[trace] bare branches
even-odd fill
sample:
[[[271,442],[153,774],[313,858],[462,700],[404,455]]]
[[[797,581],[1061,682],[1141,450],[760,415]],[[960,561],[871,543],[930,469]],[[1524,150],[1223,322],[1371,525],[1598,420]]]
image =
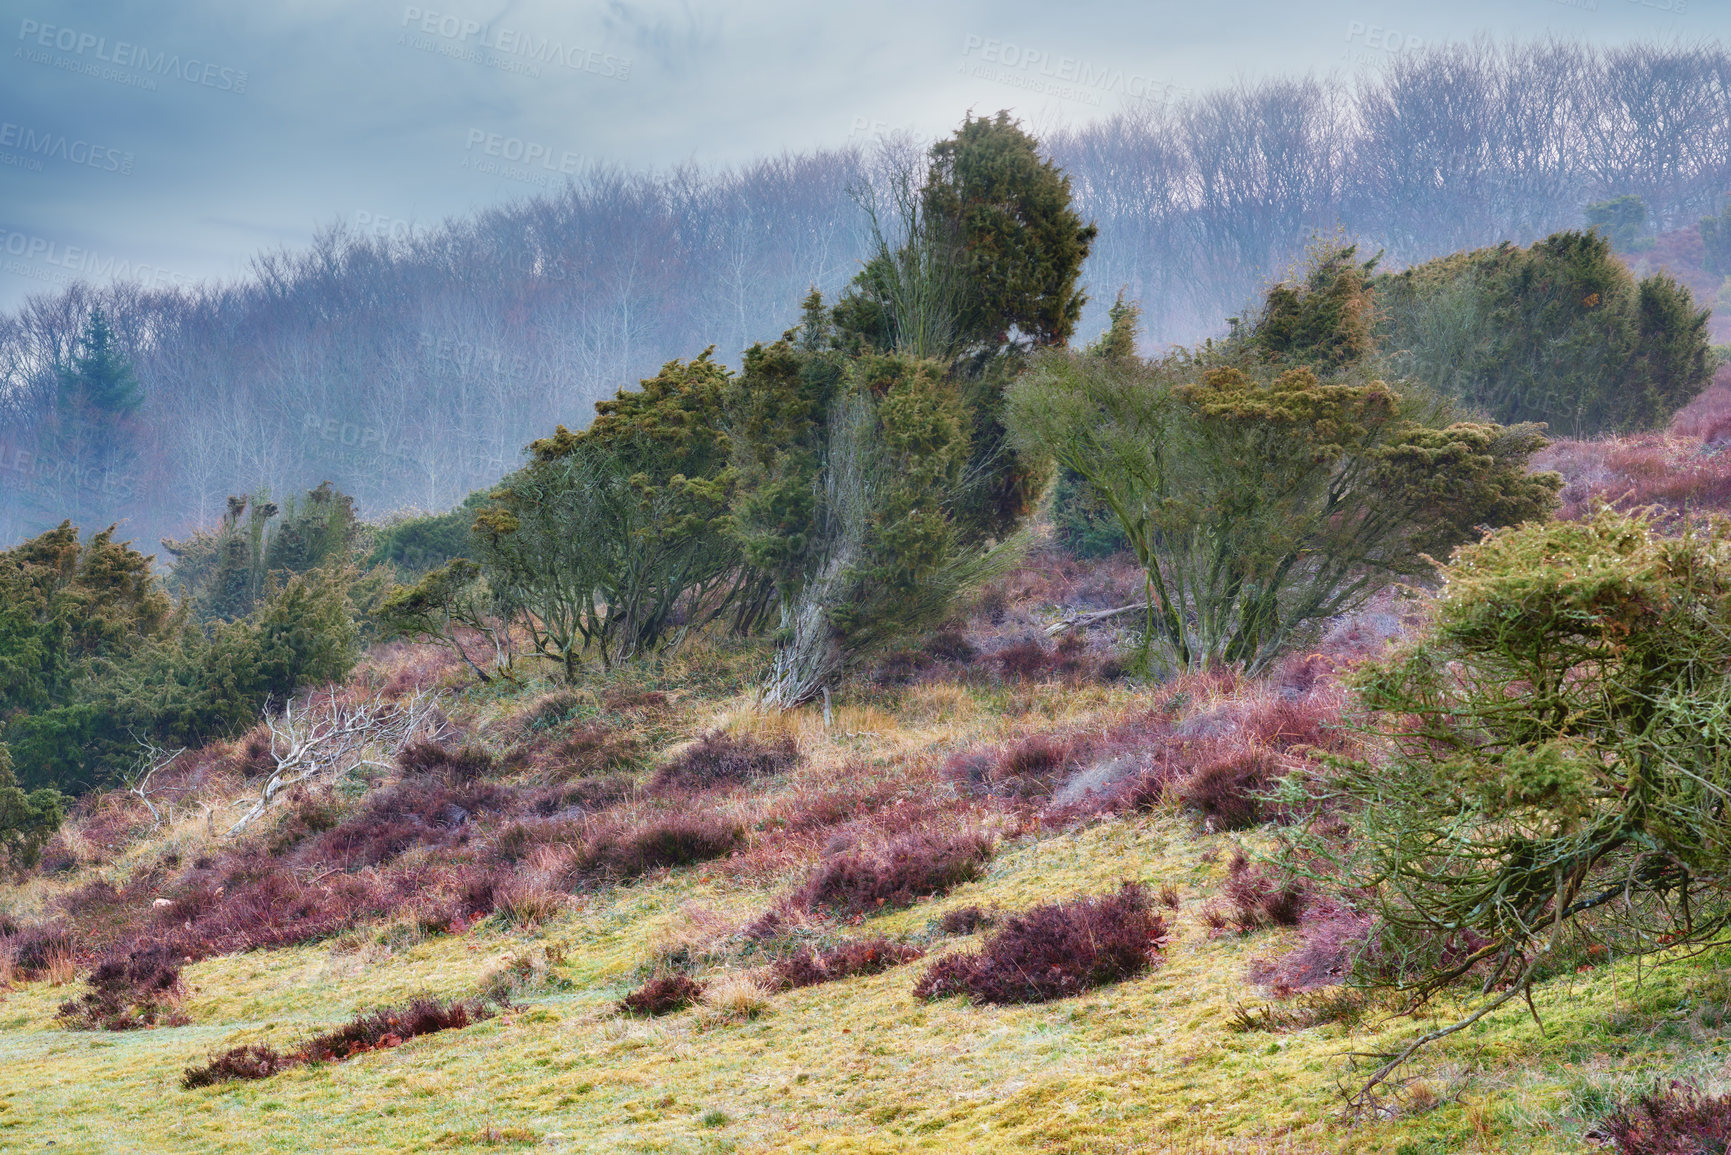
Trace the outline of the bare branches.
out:
[[[163,816],[148,794],[151,778],[158,772],[166,769],[186,751],[186,746],[165,755],[161,748],[149,743],[143,743],[141,752],[132,769],[124,779],[127,791],[141,800],[153,816],[152,831],[156,830],[161,824]]]
[[[379,755],[391,758],[417,737],[435,739],[443,735],[446,724],[429,691],[419,691],[405,703],[375,698],[357,703],[340,699],[334,689],[323,695],[310,695],[297,710],[292,700],[278,717],[265,713],[264,721],[271,734],[271,754],[275,767],[252,806],[226,832],[232,838],[267,811],[274,800],[288,787],[364,765],[386,768]]]

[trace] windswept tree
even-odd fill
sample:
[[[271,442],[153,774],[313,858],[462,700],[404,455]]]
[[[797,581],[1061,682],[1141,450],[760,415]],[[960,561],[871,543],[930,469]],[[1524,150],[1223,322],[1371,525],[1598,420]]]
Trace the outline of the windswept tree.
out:
[[[481,570],[500,609],[523,629],[535,651],[560,663],[567,677],[575,677],[583,654],[592,649],[604,664],[615,663],[681,639],[689,629],[750,605],[756,586],[724,521],[732,489],[728,436],[722,431],[721,402],[730,374],[706,352],[690,362],[670,361],[640,388],[598,404],[596,420],[580,434],[560,426],[553,436],[531,443],[532,461],[504,479],[475,521],[474,536]]]
[[[1341,361],[1362,337],[1361,271],[1348,260],[1322,262],[1302,285],[1273,291],[1261,324],[1220,347],[1154,361],[1057,351],[1042,356],[1010,392],[1010,425],[1026,453],[1046,453],[1086,482],[1113,514],[1146,573],[1144,653],[1170,670],[1234,664],[1254,672],[1302,640],[1324,620],[1352,608],[1394,580],[1425,571],[1426,560],[1474,537],[1480,526],[1518,523],[1552,510],[1560,478],[1527,473],[1526,460],[1545,443],[1535,427],[1440,421],[1436,404],[1371,377],[1360,359]]]
[[[892,173],[892,221],[868,201],[877,250],[832,311],[815,292],[806,300],[804,325],[775,344],[751,349],[729,401],[737,481],[732,523],[747,557],[773,581],[779,600],[781,639],[766,699],[793,706],[826,689],[853,661],[942,621],[965,589],[1001,567],[1010,554],[1004,543],[1034,504],[1045,476],[1040,461],[1024,458],[1006,441],[1002,420],[1003,388],[1032,349],[1062,345],[1074,329],[1084,299],[1078,277],[1094,232],[1071,207],[1069,182],[1007,113],[990,119],[969,118],[953,137],[931,147],[917,191],[912,167]]]

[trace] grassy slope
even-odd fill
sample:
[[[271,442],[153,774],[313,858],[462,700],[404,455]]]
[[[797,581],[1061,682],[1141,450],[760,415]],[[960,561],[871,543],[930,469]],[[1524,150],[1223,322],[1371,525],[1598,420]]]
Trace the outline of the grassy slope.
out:
[[[1731,997],[1713,960],[1695,960],[1643,976],[1609,966],[1547,987],[1538,998],[1545,1034],[1516,1006],[1437,1047],[1414,1070],[1441,1106],[1346,1128],[1336,1090],[1350,1075],[1346,1052],[1377,1050],[1416,1029],[1412,1020],[1374,1018],[1349,1034],[1336,1025],[1284,1034],[1232,1030],[1233,1008],[1265,1000],[1243,977],[1251,959],[1281,950],[1287,932],[1208,938],[1196,912],[1217,889],[1232,845],[1260,836],[1201,835],[1190,817],[1173,810],[1007,841],[986,878],[935,902],[870,920],[856,931],[906,936],[942,952],[968,945],[935,933],[931,921],[947,907],[978,903],[1012,909],[1134,880],[1177,886],[1184,897],[1164,966],[1140,980],[1049,1005],[1007,1009],[915,1001],[909,992],[921,965],[771,997],[766,1014],[743,1022],[703,1007],[650,1023],[618,1018],[612,1004],[643,977],[657,947],[718,915],[738,925],[803,874],[804,860],[704,867],[574,900],[569,911],[531,931],[487,923],[465,935],[414,941],[385,928],[332,943],[204,961],[187,969],[189,1027],[121,1034],[65,1032],[51,1017],[71,989],[21,983],[0,1000],[0,1149],[73,1151],[440,1150],[512,1145],[576,1151],[1341,1151],[1578,1150],[1596,1108],[1661,1074],[1714,1072],[1727,1043],[1718,1004]],[[771,783],[736,804],[766,814],[787,791],[868,773],[935,789],[935,751],[1052,727],[1101,725],[1139,704],[1133,691],[1049,686],[1022,691],[929,687],[842,714],[829,732],[814,713],[792,721],[807,757],[794,782]],[[471,995],[499,964],[538,946],[564,950],[557,981],[498,1019],[336,1065],[187,1093],[177,1086],[182,1066],[240,1042],[287,1044],[356,1010],[416,994]],[[689,721],[754,725],[737,700],[696,708]],[[158,840],[196,843],[209,823],[187,820]]]

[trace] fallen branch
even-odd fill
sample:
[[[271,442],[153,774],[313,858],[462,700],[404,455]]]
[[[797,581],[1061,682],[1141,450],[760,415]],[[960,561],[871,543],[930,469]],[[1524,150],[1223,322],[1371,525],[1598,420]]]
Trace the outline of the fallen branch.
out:
[[[1055,636],[1068,630],[1084,628],[1121,615],[1134,612],[1145,612],[1148,608],[1146,602],[1139,602],[1107,610],[1089,612],[1062,619],[1046,628],[1047,636]]]

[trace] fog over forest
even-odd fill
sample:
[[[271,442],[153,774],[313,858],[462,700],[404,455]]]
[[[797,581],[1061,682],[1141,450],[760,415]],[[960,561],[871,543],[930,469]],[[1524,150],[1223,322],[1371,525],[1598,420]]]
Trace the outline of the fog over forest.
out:
[[[36,295],[0,319],[0,546],[70,519],[87,528],[115,521],[146,547],[216,519],[230,493],[292,493],[328,480],[356,498],[369,520],[403,510],[446,510],[516,466],[529,439],[588,421],[592,403],[710,345],[726,363],[794,324],[809,287],[834,295],[857,271],[871,241],[865,206],[890,194],[895,174],[922,163],[927,140],[868,130],[834,146],[731,165],[641,169],[554,157],[516,137],[478,131],[471,150],[496,165],[538,166],[554,175],[543,192],[429,226],[363,214],[324,229],[312,244],[260,251],[242,278],[166,287],[79,283]],[[1731,180],[1731,56],[1716,43],[1640,42],[1605,47],[1570,39],[1494,42],[1485,38],[1391,54],[1375,67],[1348,74],[1275,76],[1188,94],[1168,90],[1097,121],[1035,131],[1070,179],[1077,209],[1100,228],[1083,274],[1090,296],[1079,335],[1096,335],[1119,291],[1142,306],[1148,348],[1201,340],[1292,267],[1316,238],[1342,236],[1392,269],[1453,251],[1583,227],[1588,204],[1638,196],[1649,235],[1686,227],[1717,211]],[[58,374],[99,307],[134,365],[142,403],[121,431],[83,437],[58,410]]]

